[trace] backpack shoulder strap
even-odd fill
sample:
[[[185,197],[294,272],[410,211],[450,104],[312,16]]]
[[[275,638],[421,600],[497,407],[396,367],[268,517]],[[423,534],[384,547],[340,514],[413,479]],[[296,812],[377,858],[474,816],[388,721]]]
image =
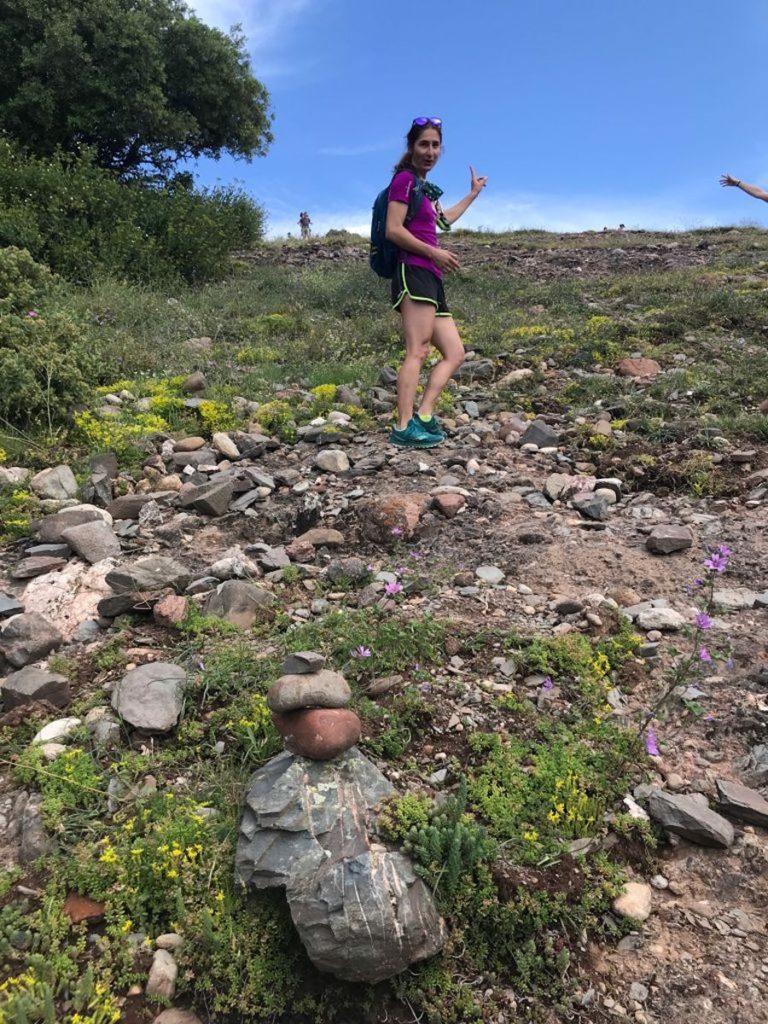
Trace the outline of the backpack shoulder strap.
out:
[[[414,173],[414,184],[409,199],[405,222],[406,223],[412,219],[416,214],[420,206],[424,196],[424,185],[423,181],[418,175]]]

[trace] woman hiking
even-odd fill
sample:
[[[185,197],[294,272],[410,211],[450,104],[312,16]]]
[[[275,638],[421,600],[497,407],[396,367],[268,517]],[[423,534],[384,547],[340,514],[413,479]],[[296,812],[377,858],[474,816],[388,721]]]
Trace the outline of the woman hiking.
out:
[[[389,438],[391,443],[402,448],[427,448],[439,444],[445,436],[432,411],[442,390],[464,360],[464,349],[446,301],[443,286],[443,273],[458,269],[459,263],[454,253],[440,248],[437,242],[437,226],[446,231],[463,214],[487,184],[487,176],[478,176],[472,166],[470,192],[455,205],[443,210],[439,205],[440,189],[425,180],[438,161],[442,147],[442,119],[433,117],[416,117],[406,137],[407,149],[397,166],[389,189],[385,235],[399,250],[397,267],[392,282],[392,306],[401,312],[407,354],[397,377],[398,421]],[[442,357],[432,370],[418,408],[414,415],[414,405],[421,367],[430,351],[433,344]],[[405,224],[411,190],[421,185],[424,197],[412,218]]]

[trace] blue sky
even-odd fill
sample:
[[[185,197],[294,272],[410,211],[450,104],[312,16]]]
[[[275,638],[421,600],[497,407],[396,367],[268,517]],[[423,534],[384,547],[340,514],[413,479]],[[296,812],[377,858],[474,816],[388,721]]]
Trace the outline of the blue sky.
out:
[[[460,226],[502,229],[527,227],[566,231],[618,226],[677,229],[718,224],[756,223],[768,226],[768,205],[717,184],[723,171],[768,188],[768,138],[765,109],[768,92],[768,5],[762,0],[742,0],[737,6],[711,0],[544,0],[528,5],[505,0],[433,0],[421,4],[359,0],[188,0],[204,22],[225,29],[239,22],[247,35],[254,73],[271,91],[275,141],[267,156],[248,163],[227,158],[193,165],[200,185],[238,184],[267,208],[270,236],[295,231],[299,210],[308,209],[318,233],[333,228],[368,231],[372,198],[386,184],[414,115],[440,115],[444,121],[445,154],[430,176],[453,202],[468,191],[470,163],[489,178],[489,186],[464,217]]]

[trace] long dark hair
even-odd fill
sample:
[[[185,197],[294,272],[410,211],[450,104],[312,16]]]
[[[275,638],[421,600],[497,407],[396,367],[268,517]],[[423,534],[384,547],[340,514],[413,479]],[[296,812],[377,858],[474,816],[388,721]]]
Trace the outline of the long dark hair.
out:
[[[404,170],[414,171],[412,160],[412,154],[414,145],[426,129],[431,128],[437,132],[439,136],[441,144],[443,139],[442,127],[429,123],[422,125],[413,124],[407,134],[406,139],[407,150],[403,155],[395,166],[393,173],[396,174]]]

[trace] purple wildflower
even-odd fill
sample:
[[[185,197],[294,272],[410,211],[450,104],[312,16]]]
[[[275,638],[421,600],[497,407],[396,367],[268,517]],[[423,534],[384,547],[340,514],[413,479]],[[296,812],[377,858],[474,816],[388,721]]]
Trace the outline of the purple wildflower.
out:
[[[396,526],[391,529],[391,535],[398,537],[402,535],[403,531],[401,527]]]
[[[715,717],[712,713],[705,715],[703,720],[708,722],[710,721],[715,721]]]
[[[646,749],[647,753],[653,757],[661,756],[658,748],[656,735],[653,730],[648,730],[645,741]]]
[[[386,584],[385,588],[385,593],[389,595],[394,595],[402,591],[403,588],[401,584],[396,582],[391,582]]]
[[[417,561],[421,559],[421,555],[418,551],[412,550],[408,552],[408,553],[410,557]]]
[[[712,572],[722,573],[727,567],[730,558],[732,554],[732,550],[726,545],[720,544],[716,551],[711,553],[708,559],[705,560],[704,564],[707,569]]]
[[[370,648],[360,645],[352,652],[352,657],[360,659],[368,658],[372,656],[372,652]]]
[[[27,312],[27,317],[35,319],[40,317],[38,316],[40,316],[39,312],[33,309]]]
[[[548,675],[544,680],[541,685],[541,689],[545,691],[549,691],[554,688],[554,684],[551,678]]]
[[[701,612],[696,616],[695,623],[698,629],[707,630],[711,629],[713,624],[712,620],[706,612]]]
[[[400,566],[401,567],[396,567],[394,571],[397,576],[401,577],[407,573],[406,567]]]
[[[725,663],[725,667],[729,670],[733,670],[735,663],[733,658],[729,656]]]
[[[713,660],[711,655],[707,647],[702,645],[699,649],[699,657],[701,661],[705,663],[709,663]]]

